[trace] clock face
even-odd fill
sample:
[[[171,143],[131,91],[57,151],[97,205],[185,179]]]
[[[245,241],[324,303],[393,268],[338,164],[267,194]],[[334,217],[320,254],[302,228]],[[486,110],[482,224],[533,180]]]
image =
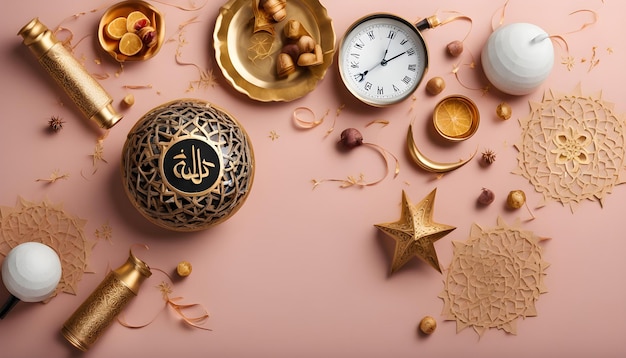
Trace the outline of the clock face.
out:
[[[338,64],[342,80],[350,92],[363,102],[376,106],[384,106],[396,103],[405,99],[413,93],[421,81],[427,69],[428,59],[425,43],[421,35],[413,25],[405,20],[396,16],[388,14],[373,14],[357,21],[347,32],[342,42],[338,55]]]

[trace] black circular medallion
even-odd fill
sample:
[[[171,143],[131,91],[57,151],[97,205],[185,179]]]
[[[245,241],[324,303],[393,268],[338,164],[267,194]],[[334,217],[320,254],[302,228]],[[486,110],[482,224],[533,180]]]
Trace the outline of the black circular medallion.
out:
[[[167,184],[176,191],[189,195],[200,195],[204,194],[215,186],[222,174],[222,164],[221,157],[217,152],[216,148],[203,140],[189,136],[179,138],[164,149],[163,153],[161,169]]]

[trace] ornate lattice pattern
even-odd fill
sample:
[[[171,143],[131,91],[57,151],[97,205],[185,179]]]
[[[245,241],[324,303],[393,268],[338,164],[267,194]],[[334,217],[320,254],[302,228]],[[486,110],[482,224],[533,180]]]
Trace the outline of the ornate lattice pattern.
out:
[[[592,96],[583,96],[579,85],[572,94],[557,94],[547,91],[541,103],[530,102],[531,112],[529,116],[519,120],[523,131],[521,142],[517,144],[519,168],[514,172],[527,178],[543,196],[542,206],[549,201],[557,201],[570,206],[572,212],[576,205],[585,200],[598,201],[601,205],[607,194],[611,193],[614,186],[623,183],[625,144],[625,120],[613,112],[613,104],[603,101],[600,95]]]
[[[512,334],[516,334],[516,319],[537,315],[535,304],[541,293],[547,292],[544,283],[544,272],[548,265],[542,258],[542,249],[538,244],[541,239],[530,232],[514,227],[508,227],[502,219],[498,219],[498,226],[489,230],[484,230],[476,224],[472,226],[470,237],[466,242],[454,242],[454,255],[445,280],[445,287],[440,296],[444,301],[443,314],[447,320],[456,320],[458,332],[471,325],[480,337],[488,328],[498,328]]]
[[[179,231],[191,231],[203,229],[216,224],[230,217],[246,199],[252,184],[254,171],[254,162],[253,153],[246,133],[237,121],[224,112],[208,103],[198,100],[180,100],[163,105],[147,113],[129,133],[124,149],[122,166],[124,171],[124,184],[129,197],[138,210],[151,221],[160,226]],[[209,142],[221,151],[223,162],[223,174],[217,186],[208,193],[201,195],[183,195],[168,188],[164,182],[159,168],[161,153],[172,141],[183,136],[192,136]]]
[[[62,276],[59,284],[52,297],[60,291],[76,295],[78,283],[87,268],[89,256],[96,241],[88,241],[84,234],[84,228],[86,221],[65,212],[60,204],[52,204],[46,201],[39,203],[33,203],[19,198],[18,206],[14,207],[0,207],[0,254],[6,256],[13,247],[25,242],[39,242],[47,245],[54,249],[60,257],[62,265]]]

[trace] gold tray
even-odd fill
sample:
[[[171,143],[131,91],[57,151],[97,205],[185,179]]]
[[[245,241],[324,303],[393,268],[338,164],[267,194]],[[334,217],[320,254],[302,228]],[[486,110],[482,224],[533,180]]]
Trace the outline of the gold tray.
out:
[[[276,33],[273,37],[266,32],[253,33],[254,23],[252,0],[229,0],[220,10],[213,35],[216,60],[225,77],[237,90],[253,99],[266,102],[273,101],[290,101],[301,97],[312,91],[325,75],[333,60],[336,39],[331,20],[328,16],[326,8],[322,6],[318,0],[287,0],[287,19],[273,25]],[[300,21],[316,42],[322,46],[323,61],[321,65],[304,68],[298,68],[296,72],[283,79],[276,76],[276,58],[284,45],[283,29],[287,21],[292,19]]]

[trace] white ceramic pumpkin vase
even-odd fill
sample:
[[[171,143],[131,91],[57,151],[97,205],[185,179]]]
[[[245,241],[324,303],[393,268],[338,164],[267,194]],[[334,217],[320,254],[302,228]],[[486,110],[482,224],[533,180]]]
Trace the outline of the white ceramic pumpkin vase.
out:
[[[533,92],[546,80],[552,69],[554,62],[554,50],[552,42],[548,34],[538,26],[528,23],[512,23],[498,28],[492,33],[483,49],[481,56],[482,67],[487,78],[491,84],[502,92],[513,95],[524,95]]]

